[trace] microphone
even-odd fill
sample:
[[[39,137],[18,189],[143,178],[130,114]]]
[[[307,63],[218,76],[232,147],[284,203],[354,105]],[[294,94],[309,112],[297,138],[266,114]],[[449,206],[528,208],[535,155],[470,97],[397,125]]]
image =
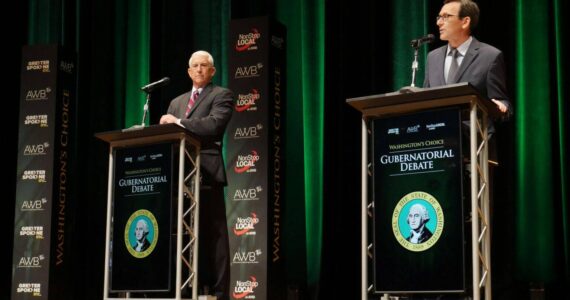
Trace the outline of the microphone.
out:
[[[415,48],[417,48],[421,45],[425,43],[429,43],[433,42],[435,38],[433,34],[428,34],[425,36],[417,39],[413,39],[411,42],[411,46]]]
[[[170,80],[170,78],[168,77],[164,77],[164,78],[146,85],[140,88],[144,91],[144,92],[149,93],[153,90],[159,87],[161,87],[168,84]]]

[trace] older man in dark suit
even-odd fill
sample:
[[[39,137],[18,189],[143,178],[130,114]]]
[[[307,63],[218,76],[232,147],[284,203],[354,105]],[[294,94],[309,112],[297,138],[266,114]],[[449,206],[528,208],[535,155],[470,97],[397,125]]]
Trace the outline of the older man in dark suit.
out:
[[[229,299],[229,246],[223,188],[226,184],[226,175],[221,150],[222,138],[232,114],[233,100],[233,95],[230,90],[214,85],[211,81],[216,71],[212,57],[207,51],[197,51],[190,56],[188,74],[194,84],[192,90],[181,95],[172,100],[167,113],[161,117],[160,124],[177,123],[200,137],[202,141],[202,148],[200,153],[202,176],[202,188],[200,192],[199,275],[199,287],[206,287],[220,299]]]

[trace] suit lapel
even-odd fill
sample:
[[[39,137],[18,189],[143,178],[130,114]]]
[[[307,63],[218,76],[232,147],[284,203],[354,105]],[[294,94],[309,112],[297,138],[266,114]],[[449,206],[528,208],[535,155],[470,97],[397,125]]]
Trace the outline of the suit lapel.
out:
[[[479,53],[480,43],[478,40],[473,37],[473,39],[466,53],[453,81],[451,82],[455,83],[460,82],[460,80],[464,73],[470,65],[475,60]]]
[[[441,58],[439,63],[436,66],[435,74],[439,74],[438,76],[439,84],[435,83],[434,86],[439,85],[444,85],[446,84],[445,77],[445,61],[447,50],[447,46],[442,47],[439,54]]]

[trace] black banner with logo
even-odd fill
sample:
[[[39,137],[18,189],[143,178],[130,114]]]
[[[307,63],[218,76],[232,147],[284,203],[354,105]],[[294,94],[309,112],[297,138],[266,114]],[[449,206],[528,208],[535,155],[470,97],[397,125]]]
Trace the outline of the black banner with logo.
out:
[[[227,168],[228,180],[226,209],[227,209],[231,262],[230,299],[283,299],[285,294],[282,267],[283,257],[281,233],[283,204],[284,150],[285,74],[285,28],[267,17],[232,20],[230,25],[228,63],[230,72],[229,87],[234,93],[236,97],[233,116],[227,130]]]
[[[460,131],[460,110],[455,108],[373,120],[373,188],[374,210],[374,280],[376,292],[456,292],[465,290],[463,232],[461,140]]]
[[[71,295],[64,289],[68,279],[72,277],[71,271],[70,246],[73,218],[72,176],[70,175],[73,163],[73,136],[76,128],[75,119],[75,56],[56,45],[24,46],[22,53],[21,84],[18,151],[13,259],[13,271],[11,299],[46,299],[56,297],[60,299],[71,299]]]
[[[171,287],[171,271],[172,251],[171,234],[173,229],[172,218],[173,177],[173,169],[172,160],[173,154],[172,143],[115,149],[114,188],[114,201],[112,233],[111,291],[169,291]]]

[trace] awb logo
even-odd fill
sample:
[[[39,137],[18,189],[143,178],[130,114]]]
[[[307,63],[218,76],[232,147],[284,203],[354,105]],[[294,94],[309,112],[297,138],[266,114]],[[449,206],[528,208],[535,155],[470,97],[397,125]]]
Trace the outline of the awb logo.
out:
[[[35,145],[26,145],[24,149],[24,156],[39,155],[45,155],[47,154],[47,150],[49,147],[49,143],[45,142],[44,143]]]
[[[256,163],[260,158],[256,151],[252,149],[252,153],[248,155],[238,155],[237,157],[236,164],[234,168],[234,171],[239,174],[240,173],[248,172],[246,173],[256,172]]]
[[[236,220],[233,231],[236,236],[249,235],[256,235],[255,226],[255,225],[259,223],[259,218],[257,218],[256,214],[252,212],[250,217],[243,218],[239,216]]]
[[[21,211],[40,211],[44,210],[44,207],[47,202],[47,198],[43,198],[39,200],[27,200],[23,201],[21,207]]]
[[[251,28],[251,32],[243,34],[240,33],[236,42],[236,46],[235,47],[236,51],[241,52],[246,51],[257,50],[258,48],[256,42],[261,36],[261,35],[256,28]]]
[[[250,94],[238,94],[236,103],[235,108],[237,112],[250,111],[257,111],[257,107],[256,102],[261,98],[260,94],[257,89],[252,89]]]
[[[244,127],[240,127],[236,128],[234,135],[234,139],[245,139],[256,138],[260,137],[260,132],[263,128],[263,124],[257,124],[256,126]]]
[[[238,67],[235,72],[234,77],[236,79],[245,78],[256,77],[260,76],[261,71],[263,67],[263,64],[259,63],[258,64],[249,66]]]
[[[262,253],[261,249],[258,249],[254,251],[245,252],[247,251],[239,251],[234,253],[233,259],[233,263],[236,264],[255,264],[259,263],[259,257]]]
[[[244,281],[237,280],[232,295],[233,299],[254,299],[256,298],[255,294],[255,290],[259,285],[259,284],[254,276],[250,276],[250,280]]]
[[[28,92],[26,94],[26,101],[33,101],[44,100],[48,100],[48,95],[51,91],[51,88],[48,87],[44,89],[34,90],[28,90]]]
[[[18,264],[18,268],[41,268],[41,265],[44,259],[45,259],[44,255],[38,255],[40,256],[25,257],[21,257]]]
[[[258,186],[254,188],[242,189],[236,189],[233,196],[233,201],[243,201],[258,200],[260,199],[258,194],[262,191],[262,186]]]

